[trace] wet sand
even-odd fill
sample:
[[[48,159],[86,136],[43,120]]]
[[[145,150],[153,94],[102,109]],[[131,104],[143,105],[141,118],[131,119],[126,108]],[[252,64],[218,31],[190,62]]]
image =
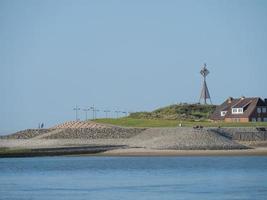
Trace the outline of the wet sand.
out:
[[[128,149],[119,149],[111,150],[97,154],[97,155],[108,156],[267,156],[267,148],[244,149],[240,150],[157,150],[153,149],[135,148],[130,148]]]
[[[35,148],[31,149],[13,148],[9,148],[0,152],[0,157],[24,157],[47,156],[123,156],[127,157],[134,156],[192,156],[267,156],[267,147],[258,147],[251,149],[222,150],[164,150],[141,148],[132,148],[125,146],[117,145],[113,146],[107,145],[88,145],[90,146],[78,145],[79,146],[73,145],[75,146],[56,147],[50,148]]]

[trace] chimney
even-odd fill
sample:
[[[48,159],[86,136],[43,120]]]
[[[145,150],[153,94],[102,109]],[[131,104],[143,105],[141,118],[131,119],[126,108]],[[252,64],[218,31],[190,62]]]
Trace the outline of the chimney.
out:
[[[233,98],[231,96],[230,98],[229,96],[228,101],[229,104],[232,103]]]

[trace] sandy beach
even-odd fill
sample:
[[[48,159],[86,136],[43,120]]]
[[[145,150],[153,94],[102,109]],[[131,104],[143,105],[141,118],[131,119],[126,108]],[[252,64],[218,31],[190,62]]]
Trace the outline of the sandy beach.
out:
[[[0,139],[0,147],[9,149],[13,156],[10,157],[43,156],[63,155],[96,156],[267,156],[267,142],[247,142],[243,144],[251,147],[248,149],[234,149],[226,150],[228,149],[212,150],[186,150],[164,149],[158,149],[138,147],[137,148],[128,146],[131,141],[122,139],[82,140],[77,139],[73,140],[66,139],[48,140],[41,139],[37,140],[6,140]],[[7,157],[4,152],[2,152],[2,157]],[[12,152],[16,152],[15,156]]]
[[[96,155],[109,156],[267,156],[267,148],[260,148],[241,150],[157,150],[153,149],[135,148],[131,148],[129,149],[117,149],[104,152],[98,154]]]

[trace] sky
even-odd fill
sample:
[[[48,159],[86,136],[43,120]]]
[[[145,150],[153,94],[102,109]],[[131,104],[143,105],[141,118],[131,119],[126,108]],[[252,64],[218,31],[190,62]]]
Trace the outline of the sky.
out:
[[[180,102],[194,103],[199,101],[202,79],[199,72],[205,62],[210,72],[207,78],[207,82],[213,104],[219,104],[230,96],[236,97],[245,96],[250,97],[254,96],[266,98],[267,94],[266,76],[267,72],[267,1],[251,0],[193,0],[176,1],[168,0],[128,0],[124,1],[112,0],[91,1],[87,0],[24,0],[0,0],[0,134],[8,133],[27,128],[37,128],[41,121],[48,127],[70,120],[75,120],[75,112],[73,108],[77,105],[82,109],[93,105],[101,111],[106,109],[132,112],[139,111],[150,111],[157,108]],[[80,120],[84,120],[86,114],[80,110],[79,115]],[[99,112],[97,117],[104,117],[104,112]],[[113,112],[109,116],[116,116]],[[88,116],[92,116],[91,111]]]

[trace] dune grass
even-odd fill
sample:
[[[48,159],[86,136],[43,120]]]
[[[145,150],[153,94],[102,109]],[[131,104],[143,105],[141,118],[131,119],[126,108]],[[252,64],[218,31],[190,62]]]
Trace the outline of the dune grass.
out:
[[[94,121],[101,123],[109,124],[113,125],[129,127],[178,127],[181,122],[182,126],[188,127],[191,127],[199,125],[206,127],[219,127],[217,126],[224,127],[267,127],[267,122],[259,122],[239,123],[232,123],[220,122],[200,121],[185,121],[173,120],[153,119],[138,119],[126,117],[122,118],[116,118],[118,119],[111,118],[107,118],[97,119]]]

